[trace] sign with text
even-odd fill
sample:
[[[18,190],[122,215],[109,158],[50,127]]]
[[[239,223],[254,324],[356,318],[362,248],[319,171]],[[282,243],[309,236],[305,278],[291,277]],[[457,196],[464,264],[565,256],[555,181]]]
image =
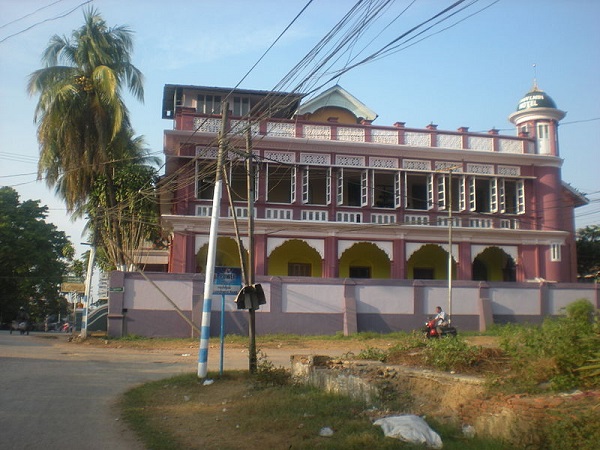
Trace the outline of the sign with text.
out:
[[[214,280],[214,285],[213,294],[228,295],[237,295],[242,285],[242,277],[241,268],[235,267],[220,267],[215,267]]]

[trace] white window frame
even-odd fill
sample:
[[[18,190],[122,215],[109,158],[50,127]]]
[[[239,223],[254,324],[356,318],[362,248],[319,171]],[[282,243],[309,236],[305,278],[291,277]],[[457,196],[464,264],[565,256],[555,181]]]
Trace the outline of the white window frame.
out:
[[[292,204],[296,203],[296,190],[297,170],[297,166],[293,166],[291,169],[290,184],[290,203]]]
[[[553,262],[560,262],[561,260],[561,246],[563,246],[559,243],[551,243],[550,246],[550,251],[551,255],[550,256],[550,260]]]
[[[490,213],[494,213],[498,212],[498,191],[497,178],[493,178],[489,180],[490,188]]]
[[[402,190],[401,192],[402,183],[401,185],[402,172],[398,171],[394,174],[394,204],[395,208],[402,206]]]
[[[369,190],[368,187],[368,170],[363,170],[361,173],[361,206],[363,207],[368,205],[369,196],[368,195]]]
[[[517,214],[525,214],[525,189],[524,180],[517,180]]]
[[[309,177],[310,167],[305,165],[304,170],[302,176],[302,202],[303,204],[307,204],[309,200]]]
[[[344,169],[343,168],[339,168],[337,172],[337,186],[336,193],[337,197],[336,202],[337,200],[337,205],[343,205],[344,193],[344,178],[343,173]]]

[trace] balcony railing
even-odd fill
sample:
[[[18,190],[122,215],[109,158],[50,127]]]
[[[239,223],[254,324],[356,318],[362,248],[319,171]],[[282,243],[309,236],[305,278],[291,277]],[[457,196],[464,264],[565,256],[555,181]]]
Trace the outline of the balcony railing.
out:
[[[504,136],[499,135],[497,130],[491,130],[487,133],[469,133],[466,128],[462,128],[457,131],[445,131],[439,130],[433,125],[425,129],[409,129],[400,124],[393,127],[378,127],[371,125],[321,124],[285,121],[281,120],[269,120],[250,124],[250,128],[253,134],[273,137],[298,138],[320,141],[327,141],[336,140],[348,142],[359,142],[429,148],[441,148],[453,150],[468,150],[503,153],[526,154],[535,153],[535,140],[531,138]],[[218,133],[221,127],[221,119],[217,117],[210,117],[198,116],[194,111],[181,111],[177,118],[176,128],[211,133]],[[247,128],[248,122],[240,120],[232,120],[232,132],[241,131]]]

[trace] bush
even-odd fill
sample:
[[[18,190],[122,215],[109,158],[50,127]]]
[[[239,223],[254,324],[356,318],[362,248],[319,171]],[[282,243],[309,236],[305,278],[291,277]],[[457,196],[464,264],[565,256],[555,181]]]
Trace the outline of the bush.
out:
[[[429,340],[424,350],[425,361],[434,367],[441,370],[450,370],[459,371],[471,366],[477,362],[478,358],[478,349],[469,345],[461,337],[448,337],[450,338],[433,339]]]
[[[594,380],[585,379],[577,369],[592,359],[600,344],[600,336],[594,330],[597,314],[591,304],[584,298],[569,304],[565,309],[567,315],[556,318],[546,318],[541,326],[506,326],[502,333],[501,347],[511,359],[515,374],[512,380],[524,390],[533,391],[541,385],[548,383],[551,388],[556,391],[566,390],[593,384]]]

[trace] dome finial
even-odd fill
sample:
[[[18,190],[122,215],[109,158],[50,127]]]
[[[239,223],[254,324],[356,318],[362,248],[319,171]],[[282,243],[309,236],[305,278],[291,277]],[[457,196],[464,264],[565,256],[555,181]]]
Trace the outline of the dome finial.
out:
[[[539,91],[539,88],[537,82],[537,67],[536,63],[532,63],[534,64],[532,65],[534,74],[532,91]]]

